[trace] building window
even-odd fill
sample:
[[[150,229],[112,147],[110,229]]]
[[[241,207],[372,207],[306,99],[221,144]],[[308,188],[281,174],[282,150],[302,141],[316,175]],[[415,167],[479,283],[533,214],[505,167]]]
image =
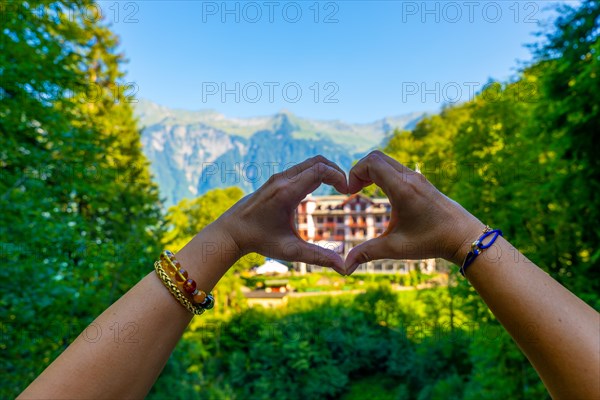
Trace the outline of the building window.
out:
[[[337,235],[339,236],[343,236],[344,234],[344,230],[342,229],[338,229],[337,231]]]
[[[343,217],[337,217],[337,223],[343,223]]]
[[[323,222],[323,218],[322,217],[318,217],[316,218],[317,222],[317,223],[321,223]]]
[[[328,217],[327,220],[327,222],[331,223],[334,222],[334,218],[332,217]]]
[[[381,223],[382,222],[382,218],[381,216],[377,216],[375,219],[377,223]]]

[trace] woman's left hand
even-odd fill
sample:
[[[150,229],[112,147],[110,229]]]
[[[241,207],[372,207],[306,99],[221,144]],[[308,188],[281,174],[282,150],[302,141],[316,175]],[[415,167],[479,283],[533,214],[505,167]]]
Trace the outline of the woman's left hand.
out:
[[[243,198],[219,218],[216,223],[221,224],[238,247],[240,255],[255,252],[265,256],[288,261],[296,261],[329,267],[342,274],[344,270],[342,258],[335,252],[307,242],[300,237],[295,226],[295,212],[301,201],[323,183],[331,185],[341,193],[347,193],[347,183],[345,174],[336,164],[321,156],[316,156],[270,177],[266,183],[253,193]]]

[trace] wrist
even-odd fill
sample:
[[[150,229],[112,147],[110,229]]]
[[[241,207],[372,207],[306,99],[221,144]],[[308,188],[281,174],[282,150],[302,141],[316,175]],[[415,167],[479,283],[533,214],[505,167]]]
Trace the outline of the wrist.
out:
[[[450,226],[450,250],[448,254],[450,254],[447,260],[459,266],[461,266],[471,247],[471,244],[481,235],[485,225],[474,216],[463,210],[463,213],[455,218],[453,223]]]
[[[244,242],[244,230],[241,226],[239,217],[233,214],[230,215],[228,211],[211,224],[220,232],[221,237],[228,248],[235,252],[236,258],[233,262],[237,261],[237,260],[250,252],[247,248],[248,244]]]
[[[199,287],[206,291],[211,290],[218,281],[241,256],[239,248],[223,224],[218,219],[207,226],[201,231],[175,255],[182,265],[196,281]]]

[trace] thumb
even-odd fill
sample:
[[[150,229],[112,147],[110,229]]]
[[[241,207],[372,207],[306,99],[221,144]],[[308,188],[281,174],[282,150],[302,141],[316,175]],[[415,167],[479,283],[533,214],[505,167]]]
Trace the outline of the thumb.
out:
[[[333,269],[340,274],[344,276],[344,263],[342,259],[333,249],[328,249],[299,239],[286,247],[294,249],[294,255],[289,254],[295,261],[306,262],[304,263],[328,267]]]
[[[345,274],[348,275],[352,274],[360,264],[379,259],[388,258],[391,254],[388,241],[386,237],[378,237],[360,244],[352,249],[347,256],[345,262]]]

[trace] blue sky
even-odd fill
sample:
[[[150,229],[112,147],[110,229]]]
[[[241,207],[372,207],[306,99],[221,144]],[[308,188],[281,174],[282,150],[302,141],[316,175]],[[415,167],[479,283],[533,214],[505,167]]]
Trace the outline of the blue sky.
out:
[[[126,81],[136,83],[137,96],[171,107],[189,109],[214,109],[228,116],[248,116],[267,115],[286,109],[300,116],[321,119],[338,119],[350,122],[369,122],[384,117],[416,111],[436,111],[443,103],[467,100],[473,91],[481,88],[490,78],[508,80],[531,55],[524,45],[537,40],[532,34],[539,30],[537,22],[547,23],[553,16],[546,1],[308,1],[171,1],[103,2],[97,3],[106,21],[121,38],[120,49],[128,59]]]

